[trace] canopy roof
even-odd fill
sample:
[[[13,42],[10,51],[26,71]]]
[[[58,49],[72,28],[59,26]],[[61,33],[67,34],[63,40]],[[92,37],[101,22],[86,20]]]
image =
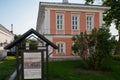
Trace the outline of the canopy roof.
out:
[[[25,39],[30,35],[33,34],[37,36],[37,37],[45,42],[47,43],[45,44],[47,44],[54,48],[55,49],[59,48],[53,43],[42,35],[33,29],[32,28],[29,30],[20,37],[6,46],[5,45],[4,49],[10,49],[15,46],[19,43],[23,41]]]

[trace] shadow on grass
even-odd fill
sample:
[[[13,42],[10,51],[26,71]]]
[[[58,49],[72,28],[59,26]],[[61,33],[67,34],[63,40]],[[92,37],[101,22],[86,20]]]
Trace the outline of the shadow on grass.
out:
[[[49,65],[49,80],[120,80],[120,62],[112,60],[110,61],[111,60],[105,61],[104,65],[105,63],[105,67],[109,68],[108,69],[108,70],[103,71],[99,71],[87,70],[83,69],[83,63],[79,60],[75,61],[62,61],[50,62]]]

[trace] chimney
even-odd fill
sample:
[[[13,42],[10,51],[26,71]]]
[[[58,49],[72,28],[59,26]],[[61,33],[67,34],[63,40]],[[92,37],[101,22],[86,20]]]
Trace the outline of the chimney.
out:
[[[68,0],[63,0],[63,3],[68,3]]]
[[[11,24],[11,33],[13,33],[13,24]]]

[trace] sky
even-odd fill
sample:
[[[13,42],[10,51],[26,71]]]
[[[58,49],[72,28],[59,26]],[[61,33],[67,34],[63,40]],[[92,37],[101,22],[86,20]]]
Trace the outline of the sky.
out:
[[[62,0],[0,0],[0,24],[1,24],[9,30],[11,30],[11,24],[13,24],[13,30],[14,34],[22,34],[26,32],[27,31],[32,28],[36,29],[36,25],[38,13],[39,2],[62,2]],[[79,3],[84,4],[84,0],[69,0],[69,3]],[[114,25],[112,25],[111,31],[113,34],[113,35],[117,34],[117,32],[114,28],[113,29]],[[96,0],[95,4],[99,4],[101,3],[100,0]]]

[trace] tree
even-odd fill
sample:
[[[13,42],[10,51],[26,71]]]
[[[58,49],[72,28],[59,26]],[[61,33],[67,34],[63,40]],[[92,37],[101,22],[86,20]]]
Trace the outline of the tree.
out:
[[[31,49],[31,47],[37,49],[38,41],[37,40],[33,38],[28,38],[30,39],[26,39],[22,42],[25,47],[26,43],[29,43],[30,47]],[[19,35],[15,35],[14,37],[14,41],[15,40],[21,37],[20,33]]]
[[[18,39],[21,35],[22,34],[16,35],[15,33],[14,40]]]
[[[73,40],[75,44],[72,46],[72,48],[74,52],[74,53],[78,53],[78,55],[80,55],[83,60],[86,60],[89,55],[88,48],[88,47],[90,40],[87,36],[89,36],[85,33],[86,34],[81,33],[80,35],[77,35],[72,38],[72,40]]]
[[[104,17],[105,24],[109,27],[113,21],[113,23],[114,23],[116,27],[115,27],[118,31],[119,40],[118,41],[118,46],[117,46],[115,54],[119,54],[120,56],[120,0],[102,0],[103,4],[101,5],[106,6],[108,6],[112,8],[104,13],[106,14]],[[90,4],[94,3],[95,0],[85,0],[87,4],[88,3],[92,3]]]
[[[24,44],[27,43],[29,43],[30,47],[30,49],[37,49],[38,43],[39,42],[35,39],[26,39]]]
[[[109,33],[109,29],[105,27],[100,28],[98,31],[95,29],[93,30],[91,34],[87,35],[86,33],[82,33],[79,35],[73,37],[74,45],[73,44],[72,48],[74,52],[79,54],[84,62],[87,68],[96,69],[101,69],[102,67],[102,63],[104,59],[110,56],[111,56],[112,49],[113,49],[115,45],[114,46],[115,41],[114,38],[111,38],[111,34]]]
[[[84,0],[86,1],[85,4],[90,4],[88,3],[93,4],[94,2],[94,0]]]

